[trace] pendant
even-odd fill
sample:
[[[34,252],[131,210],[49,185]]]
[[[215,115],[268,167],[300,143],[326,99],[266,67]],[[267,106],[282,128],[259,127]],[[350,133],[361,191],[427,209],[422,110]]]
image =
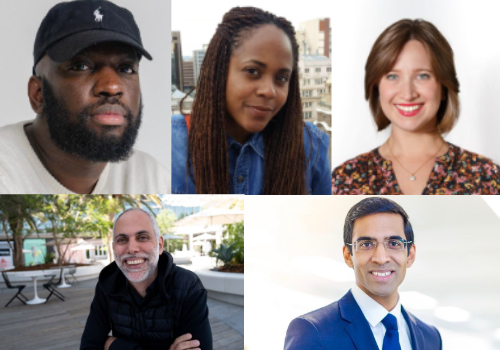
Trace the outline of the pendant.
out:
[[[411,181],[415,181],[416,179],[416,178],[413,174],[410,178]]]

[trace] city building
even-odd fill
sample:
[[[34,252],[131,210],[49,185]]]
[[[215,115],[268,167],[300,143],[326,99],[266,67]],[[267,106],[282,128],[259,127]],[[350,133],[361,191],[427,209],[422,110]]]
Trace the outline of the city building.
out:
[[[309,55],[305,56],[300,56],[299,63],[299,75],[301,96],[303,107],[304,120],[313,122],[318,120],[317,108],[319,103],[326,92],[326,83],[331,75],[331,63],[330,59],[324,56],[314,55]]]
[[[330,57],[331,51],[331,37],[330,18],[324,18],[322,19],[315,19],[299,23],[296,29],[296,38],[299,45],[299,55],[320,55]]]
[[[179,31],[172,31],[171,44],[171,53],[172,51],[171,57],[172,85],[175,85],[179,90],[184,91],[184,85],[182,55],[181,40],[181,36]]]
[[[193,62],[192,57],[183,57],[183,78],[184,92],[188,92],[195,87],[195,83],[193,66]]]
[[[193,61],[194,79],[196,85],[197,83],[199,75],[199,74],[203,60],[204,56],[205,56],[208,45],[204,44],[201,50],[194,50],[193,53]]]

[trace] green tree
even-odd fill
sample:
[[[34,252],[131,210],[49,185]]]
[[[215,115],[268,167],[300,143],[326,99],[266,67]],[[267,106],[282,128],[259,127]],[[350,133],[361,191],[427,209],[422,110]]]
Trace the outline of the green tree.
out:
[[[236,251],[234,258],[234,262],[238,264],[244,264],[244,222],[237,223],[226,225],[223,233],[223,237],[225,237],[222,242],[227,245],[233,244]]]
[[[14,265],[17,267],[24,266],[23,243],[26,236],[34,232],[38,232],[37,222],[35,217],[42,209],[42,202],[43,196],[39,195],[0,195],[0,219],[4,231],[7,237],[7,241],[14,253]],[[10,239],[11,234],[14,245],[11,244]]]

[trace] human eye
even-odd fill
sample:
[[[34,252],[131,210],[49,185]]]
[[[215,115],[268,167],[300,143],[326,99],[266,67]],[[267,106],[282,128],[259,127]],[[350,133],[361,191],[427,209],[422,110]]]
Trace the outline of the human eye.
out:
[[[122,244],[126,243],[126,239],[124,237],[120,237],[116,239],[116,243],[118,244]]]
[[[91,69],[89,65],[85,63],[79,62],[74,62],[76,63],[71,64],[69,68],[69,70],[76,71],[86,71]]]
[[[364,250],[368,250],[374,248],[374,242],[370,240],[361,240],[363,241],[358,241],[358,247],[359,247]]]
[[[149,236],[147,235],[140,235],[138,238],[139,241],[145,241],[149,240]]]
[[[246,68],[243,70],[250,75],[254,77],[258,77],[259,76],[259,72],[258,69],[250,67]]]
[[[390,73],[386,75],[386,79],[392,81],[397,80],[398,78],[398,76],[397,75],[393,73]]]
[[[401,241],[396,239],[392,239],[387,241],[387,247],[390,249],[401,249],[403,247],[404,243]]]
[[[133,65],[122,65],[121,67],[120,65],[119,71],[123,73],[130,74],[135,74],[137,72],[135,66]]]
[[[284,84],[288,82],[289,81],[289,77],[286,75],[278,75],[276,79],[280,82]]]
[[[428,73],[419,73],[421,74],[417,74],[419,75],[417,76],[419,80],[427,80],[431,78],[431,75]]]

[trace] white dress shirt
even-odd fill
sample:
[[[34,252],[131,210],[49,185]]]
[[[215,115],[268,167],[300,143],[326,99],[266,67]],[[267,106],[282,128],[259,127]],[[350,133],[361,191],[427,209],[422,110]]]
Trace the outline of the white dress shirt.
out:
[[[387,310],[373,299],[369,296],[356,285],[351,290],[354,298],[368,322],[372,331],[379,349],[382,350],[383,341],[386,331],[386,329],[382,322],[389,312]],[[410,333],[408,326],[401,312],[401,304],[398,297],[398,302],[394,309],[390,311],[390,313],[396,317],[398,325],[399,340],[401,348],[401,350],[412,350],[411,344]]]

